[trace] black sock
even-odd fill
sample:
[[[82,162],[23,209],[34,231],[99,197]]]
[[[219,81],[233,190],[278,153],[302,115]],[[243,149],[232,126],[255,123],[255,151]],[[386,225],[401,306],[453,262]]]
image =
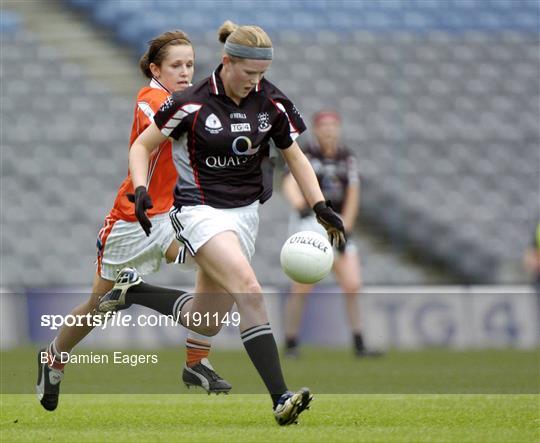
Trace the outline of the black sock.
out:
[[[365,348],[363,338],[361,333],[354,333],[353,336],[354,346],[357,351],[363,351]]]
[[[272,398],[274,409],[282,394],[286,392],[287,388],[282,373],[279,358],[277,346],[269,324],[269,323],[257,326],[251,327],[240,334],[245,348],[252,362],[256,368],[264,382]]]
[[[298,345],[298,341],[296,337],[287,337],[286,340],[286,348],[287,350],[296,348]]]
[[[128,289],[126,296],[126,302],[129,303],[141,305],[157,311],[164,315],[171,315],[176,319],[184,304],[193,298],[192,294],[183,291],[155,286],[143,282]]]

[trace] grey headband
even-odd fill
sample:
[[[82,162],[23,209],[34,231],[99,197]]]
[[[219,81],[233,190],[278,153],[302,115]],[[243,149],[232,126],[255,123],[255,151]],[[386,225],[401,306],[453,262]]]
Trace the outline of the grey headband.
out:
[[[273,56],[273,48],[252,47],[234,43],[227,41],[226,40],[224,48],[226,53],[232,56],[248,59],[265,60],[272,60]]]

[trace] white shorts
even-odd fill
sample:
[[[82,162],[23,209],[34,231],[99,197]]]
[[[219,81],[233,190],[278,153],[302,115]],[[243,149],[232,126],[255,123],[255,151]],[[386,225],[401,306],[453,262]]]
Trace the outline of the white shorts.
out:
[[[289,219],[289,235],[292,235],[297,232],[302,231],[313,231],[318,233],[322,235],[326,238],[328,238],[328,235],[324,227],[319,223],[318,223],[315,215],[311,215],[303,218],[301,218],[297,212],[293,212]],[[345,249],[345,253],[357,253],[357,247],[355,243],[350,239],[348,239]]]
[[[259,202],[257,201],[247,206],[236,208],[218,209],[206,205],[184,206],[180,209],[172,208],[169,214],[176,234],[176,238],[186,246],[180,255],[180,263],[188,262],[185,252],[186,248],[193,257],[200,247],[217,234],[227,231],[232,231],[237,234],[244,254],[249,261],[254,254],[259,222],[259,216],[258,212]]]
[[[108,280],[114,280],[121,269],[127,266],[136,268],[139,274],[143,275],[153,273],[158,271],[168,248],[175,239],[175,234],[167,213],[151,217],[152,226],[150,235],[148,238],[138,222],[130,222],[115,219],[109,215],[106,217],[104,225],[99,233],[97,242],[98,252],[97,267],[101,277]]]

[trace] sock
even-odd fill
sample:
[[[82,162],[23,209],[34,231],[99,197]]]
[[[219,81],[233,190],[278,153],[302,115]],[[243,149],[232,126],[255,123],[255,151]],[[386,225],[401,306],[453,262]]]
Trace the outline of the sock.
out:
[[[362,335],[359,331],[358,333],[354,333],[353,336],[354,346],[357,351],[362,351],[366,348],[365,347]]]
[[[159,312],[164,315],[171,315],[176,318],[185,304],[194,297],[192,294],[183,291],[150,285],[144,282],[130,288],[126,294],[126,302],[144,306]]]
[[[273,335],[269,323],[252,327],[247,329],[240,334],[245,348],[251,360],[270,393],[275,408],[279,399],[287,390],[281,369],[277,346]]]
[[[298,345],[298,341],[296,337],[287,337],[286,340],[286,348],[287,350],[296,348]]]
[[[192,331],[188,331],[188,336],[186,340],[186,363],[188,367],[192,367],[199,363],[203,358],[207,358],[209,354],[211,346],[211,343],[208,337],[205,336]]]
[[[55,341],[56,341],[56,337],[49,345],[47,348],[48,360],[48,364],[49,368],[58,370],[59,371],[63,371],[66,363],[62,363],[62,355],[57,349]],[[66,353],[63,354],[66,355]]]

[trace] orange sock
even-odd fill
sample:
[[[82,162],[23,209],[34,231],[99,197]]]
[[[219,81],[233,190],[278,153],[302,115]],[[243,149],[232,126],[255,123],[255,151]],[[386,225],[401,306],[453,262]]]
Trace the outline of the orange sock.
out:
[[[206,342],[201,340],[197,340],[189,337],[186,341],[186,363],[188,367],[192,367],[198,363],[204,358],[208,357],[210,350],[211,346],[210,342]]]
[[[53,369],[60,370],[58,371],[63,371],[66,363],[62,363],[62,354],[57,351],[55,341],[54,339],[50,344],[47,349],[48,359],[48,366]]]

